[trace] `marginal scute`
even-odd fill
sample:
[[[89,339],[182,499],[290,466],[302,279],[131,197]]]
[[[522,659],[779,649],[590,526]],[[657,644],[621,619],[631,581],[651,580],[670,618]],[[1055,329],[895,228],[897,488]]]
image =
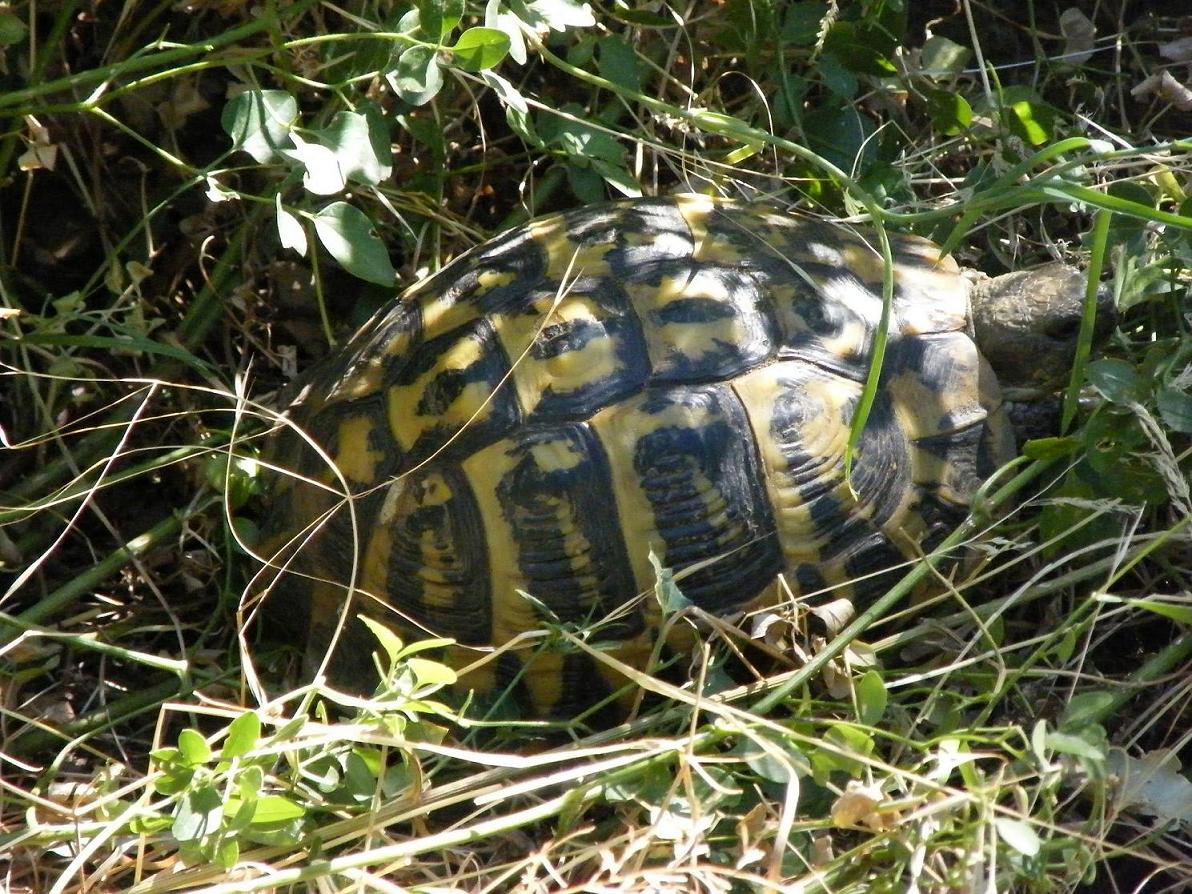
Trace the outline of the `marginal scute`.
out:
[[[386,451],[378,445],[378,419],[373,416],[350,416],[340,421],[337,439],[337,451],[333,458],[336,466],[349,481],[358,484],[368,484],[378,481],[381,467],[387,457]]]
[[[484,522],[468,478],[456,467],[446,464],[436,468],[426,468],[407,474],[391,485],[379,510],[364,559],[366,591],[382,594],[398,618],[386,618],[381,611],[371,612],[385,620],[420,628],[426,636],[450,637],[470,646],[491,642],[491,595]]]
[[[756,448],[741,436],[748,424],[743,407],[731,387],[720,385],[656,388],[628,400],[592,420],[613,470],[613,490],[620,504],[625,537],[640,584],[648,587],[651,576],[648,553],[651,548],[667,566],[679,569],[708,563],[684,579],[684,594],[705,608],[720,611],[740,600],[741,593],[758,591],[777,574],[779,562],[771,510],[765,498]]]
[[[292,434],[279,437],[271,462],[307,478],[278,480],[265,547],[289,577],[270,600],[295,599],[307,612],[312,664],[329,648],[352,583],[355,589],[348,615],[365,612],[413,635],[448,636],[459,642],[444,658],[480,690],[510,688],[540,713],[577,711],[622,685],[617,674],[557,634],[531,634],[562,624],[633,667],[645,666],[661,622],[651,555],[675,571],[683,595],[709,612],[757,608],[786,597],[872,599],[961,518],[981,481],[1014,454],[996,379],[969,336],[968,289],[954,262],[926,240],[892,235],[894,287],[883,373],[847,482],[843,475],[845,449],[882,317],[883,263],[874,233],[751,205],[688,196],[591,206],[529,223],[468,252],[379,312],[341,352],[309,376],[289,412],[335,462],[348,491],[319,454]],[[336,660],[357,675],[374,647],[363,627],[347,616]]]
[[[971,340],[961,333],[950,332],[911,339],[901,339],[891,345],[883,371],[883,387],[903,410],[902,423],[912,438],[922,438],[981,426],[989,414],[990,404],[982,402],[980,383],[987,370],[982,367],[983,362]]]
[[[607,484],[609,476],[602,448],[583,423],[546,427],[527,427],[465,459],[462,465],[485,521],[492,587],[530,592],[536,599],[513,598],[496,602],[491,608],[495,640],[502,643],[523,631],[548,623],[599,620],[615,608],[635,583],[629,575],[625,545],[616,528],[617,506]],[[594,481],[604,485],[594,490]]]

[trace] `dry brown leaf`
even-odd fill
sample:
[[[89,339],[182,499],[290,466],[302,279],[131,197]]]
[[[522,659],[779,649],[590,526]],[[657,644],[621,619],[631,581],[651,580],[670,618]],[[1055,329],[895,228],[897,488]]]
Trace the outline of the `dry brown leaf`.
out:
[[[1186,36],[1158,46],[1158,52],[1161,57],[1176,62],[1192,61],[1192,36]]]
[[[1064,61],[1074,64],[1082,64],[1092,57],[1095,44],[1095,26],[1085,13],[1076,7],[1069,7],[1060,15],[1059,22],[1061,32],[1065,38]]]
[[[768,812],[765,804],[758,803],[736,823],[736,830],[740,844],[740,852],[735,865],[738,870],[758,862],[765,857],[766,851],[758,845],[764,836]]]
[[[771,646],[779,647],[786,641],[790,634],[792,626],[788,619],[782,614],[768,610],[763,610],[753,616],[750,627],[750,635],[752,639],[762,641]]]
[[[894,811],[879,809],[886,799],[877,785],[867,785],[856,780],[851,780],[843,793],[836,799],[831,809],[831,817],[834,825],[844,828],[855,828],[860,827],[878,831],[890,828],[896,817]]]
[[[849,599],[841,598],[811,609],[812,613],[824,624],[829,638],[833,637],[838,633],[855,617],[856,611],[855,607]]]
[[[1153,95],[1159,99],[1167,102],[1180,111],[1187,111],[1192,110],[1192,90],[1180,82],[1166,69],[1147,78],[1131,89],[1131,95],[1137,99],[1141,99]]]

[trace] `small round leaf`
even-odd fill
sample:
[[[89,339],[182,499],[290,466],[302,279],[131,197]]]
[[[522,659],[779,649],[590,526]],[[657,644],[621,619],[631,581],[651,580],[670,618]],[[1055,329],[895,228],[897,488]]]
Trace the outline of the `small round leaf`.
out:
[[[211,749],[203,736],[197,731],[187,727],[179,733],[178,746],[181,757],[187,765],[194,766],[207,762],[211,756]]]
[[[1087,368],[1089,381],[1106,400],[1116,404],[1127,404],[1140,401],[1145,392],[1145,384],[1132,365],[1125,361],[1111,358],[1105,358],[1089,364]]]
[[[998,833],[1002,840],[1015,850],[1026,856],[1034,856],[1038,854],[1041,846],[1039,837],[1030,825],[1021,821],[1003,817],[999,817],[993,820]]]
[[[303,806],[281,795],[267,795],[258,799],[252,821],[254,825],[279,822],[302,817],[307,812]]]
[[[360,210],[345,202],[335,202],[321,210],[314,218],[315,231],[320,241],[335,260],[349,272],[364,280],[391,287],[395,283],[396,274],[383,243],[372,231],[372,221]]]
[[[228,734],[224,742],[221,753],[222,759],[229,759],[245,755],[254,748],[260,738],[261,724],[258,715],[252,711],[248,711],[235,719],[228,727]]]
[[[888,700],[887,690],[880,674],[873,670],[868,670],[856,683],[856,694],[859,717],[862,723],[873,727],[878,723],[885,712]]]
[[[508,35],[503,31],[493,28],[478,26],[469,29],[462,34],[454,46],[450,48],[457,66],[469,71],[479,71],[495,67],[509,52],[511,44]]]
[[[422,46],[412,46],[401,54],[394,69],[386,74],[389,85],[399,97],[411,105],[418,106],[429,102],[440,90],[444,83],[439,61],[435,49]]]
[[[221,116],[221,125],[232,139],[234,148],[247,151],[260,165],[282,160],[282,151],[293,147],[289,129],[298,116],[297,99],[282,90],[250,90],[235,97],[226,104]]]

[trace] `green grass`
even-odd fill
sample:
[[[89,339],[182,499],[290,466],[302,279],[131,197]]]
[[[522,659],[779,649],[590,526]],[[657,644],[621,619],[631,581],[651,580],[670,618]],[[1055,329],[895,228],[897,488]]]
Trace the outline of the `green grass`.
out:
[[[1120,2],[1098,6],[1091,48],[1078,18],[1029,2],[1011,16],[969,4],[827,3],[580,6],[570,0],[492,7],[421,2],[417,21],[402,6],[315,4],[124,4],[125,14],[68,3],[0,9],[0,682],[0,853],[11,890],[830,891],[1161,891],[1192,882],[1189,683],[1192,645],[1192,351],[1190,286],[1192,150],[1179,92],[1148,77],[1186,78],[1176,16],[1141,19]],[[936,238],[964,263],[994,273],[1061,256],[1104,273],[1121,315],[1112,343],[1073,365],[1062,436],[1037,443],[995,482],[956,536],[980,559],[962,574],[941,576],[925,562],[853,623],[804,607],[770,626],[771,663],[747,686],[722,621],[681,614],[671,620],[699,630],[683,687],[633,672],[648,705],[622,725],[458,721],[442,667],[399,642],[380,642],[388,682],[365,701],[312,684],[288,691],[296,656],[239,634],[256,607],[244,597],[260,504],[256,455],[289,366],[321,356],[398,289],[487,237],[536,214],[612,197],[686,190],[742,196]],[[915,580],[934,580],[935,599],[906,605]],[[556,630],[552,641],[586,648],[576,630]]]

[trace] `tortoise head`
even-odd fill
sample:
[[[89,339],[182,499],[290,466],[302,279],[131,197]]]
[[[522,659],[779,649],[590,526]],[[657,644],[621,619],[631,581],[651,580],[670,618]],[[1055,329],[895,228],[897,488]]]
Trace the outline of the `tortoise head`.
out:
[[[1082,271],[1058,262],[994,277],[971,279],[970,299],[974,336],[978,346],[993,367],[1004,390],[1011,396],[1024,397],[1053,391],[1065,381],[1074,361],[1082,317],[1087,278]],[[1098,292],[1094,344],[1104,341],[1115,326],[1116,318],[1112,295],[1103,285]]]

